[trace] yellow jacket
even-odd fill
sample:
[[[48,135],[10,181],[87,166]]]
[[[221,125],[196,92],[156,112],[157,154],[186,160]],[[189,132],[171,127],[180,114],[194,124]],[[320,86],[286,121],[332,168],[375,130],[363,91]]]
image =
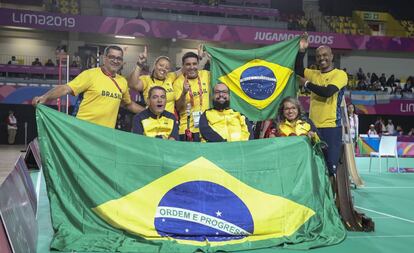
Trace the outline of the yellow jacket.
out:
[[[214,109],[210,109],[205,111],[202,115],[200,119],[200,132],[202,137],[204,141],[210,142],[239,141],[243,141],[253,139],[253,136],[250,122],[248,120],[244,115],[231,109],[226,109],[221,111]]]
[[[312,122],[308,122],[304,120],[298,119],[296,121],[292,122],[290,122],[286,120],[284,122],[280,123],[278,127],[275,132],[277,136],[297,136],[306,135],[311,131],[315,132],[315,134],[312,138],[312,141],[317,142],[321,141],[320,140],[319,136],[318,136],[316,127],[314,126]]]

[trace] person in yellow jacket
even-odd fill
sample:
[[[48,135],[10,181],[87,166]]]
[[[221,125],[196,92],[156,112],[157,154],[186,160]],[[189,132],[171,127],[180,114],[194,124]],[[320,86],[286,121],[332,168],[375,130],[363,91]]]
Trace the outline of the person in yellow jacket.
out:
[[[293,136],[307,136],[314,142],[319,142],[320,140],[316,128],[311,120],[303,116],[303,110],[298,99],[291,97],[285,97],[282,101],[280,106],[278,112],[275,125],[271,127],[270,126],[269,135],[270,138],[274,137]]]
[[[166,111],[167,111],[173,114],[175,113],[175,107],[174,109],[176,99],[174,91],[173,84],[177,76],[181,74],[181,69],[175,72],[171,72],[171,63],[170,59],[166,56],[161,56],[157,57],[154,63],[152,71],[150,75],[140,75],[146,64],[148,56],[147,47],[145,46],[143,52],[138,55],[137,65],[133,71],[129,76],[128,81],[128,85],[130,88],[143,93],[143,96],[147,105],[149,105],[148,96],[149,91],[151,87],[158,86],[163,87],[166,91]]]
[[[178,132],[178,124],[174,115],[171,113],[165,110],[166,100],[166,92],[164,88],[159,86],[152,86],[149,91],[148,103],[149,105],[147,109],[140,113],[135,116],[133,120],[133,128],[132,132],[150,137],[154,137],[164,139],[177,140],[179,139]]]
[[[213,108],[207,110],[200,116],[200,133],[203,141],[210,142],[223,142],[244,141],[253,139],[253,134],[251,125],[247,118],[244,115],[229,108],[230,104],[230,96],[228,87],[224,83],[219,83],[214,87],[213,104]]]

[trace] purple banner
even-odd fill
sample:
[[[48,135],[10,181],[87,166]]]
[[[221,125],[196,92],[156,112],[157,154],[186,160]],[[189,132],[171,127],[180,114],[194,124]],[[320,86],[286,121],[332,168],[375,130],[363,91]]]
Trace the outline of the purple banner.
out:
[[[0,9],[0,25],[10,26],[27,27],[46,30],[70,31],[135,36],[200,40],[205,41],[219,41],[243,43],[264,44],[270,44],[290,39],[303,33],[299,31],[278,30],[262,28],[223,25],[205,24],[183,22],[161,21],[155,21],[114,17],[65,15],[53,13],[28,11],[8,9]],[[311,47],[315,47],[325,44],[337,49],[369,50],[390,51],[414,51],[414,38],[367,36],[358,36],[327,33],[309,32],[309,39]]]
[[[370,105],[355,105],[358,114],[377,115],[393,115],[410,116],[414,116],[414,101],[412,100],[394,99],[390,99],[389,103]],[[302,96],[299,99],[305,111],[309,111],[310,97],[308,96]],[[350,103],[349,98],[350,97],[346,97],[347,104]]]
[[[366,105],[356,105],[357,113],[360,114],[383,115],[393,115],[410,116],[414,116],[414,101],[412,100],[404,100],[396,99],[394,100],[390,100],[390,102],[385,104],[377,104],[372,106]]]

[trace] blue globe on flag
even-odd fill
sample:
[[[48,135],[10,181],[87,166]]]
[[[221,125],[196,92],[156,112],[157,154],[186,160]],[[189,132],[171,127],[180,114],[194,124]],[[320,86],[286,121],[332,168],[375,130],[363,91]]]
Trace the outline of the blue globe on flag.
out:
[[[191,181],[179,185],[173,188],[165,194],[158,205],[154,223],[157,232],[162,236],[166,236],[178,239],[198,241],[225,241],[243,238],[253,233],[254,226],[252,217],[247,207],[240,198],[226,188],[218,184],[206,181]]]
[[[276,88],[277,83],[277,79],[274,74],[272,70],[267,67],[263,66],[255,66],[246,69],[242,73],[240,77],[240,85],[245,94],[249,97],[258,100],[263,100],[269,98],[274,92]]]

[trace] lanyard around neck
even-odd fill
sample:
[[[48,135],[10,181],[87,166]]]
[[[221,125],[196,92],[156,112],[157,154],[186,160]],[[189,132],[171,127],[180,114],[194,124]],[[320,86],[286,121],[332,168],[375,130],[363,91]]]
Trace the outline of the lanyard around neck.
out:
[[[200,78],[198,75],[197,80],[198,78],[199,95],[200,106],[200,110],[202,110],[203,96],[203,92]],[[194,106],[194,96],[191,87],[190,83],[189,86],[189,93],[191,105]],[[186,77],[184,82],[187,82],[188,84],[188,79]]]
[[[105,76],[109,77],[118,89],[120,92],[121,94],[122,92],[122,90],[116,81],[112,76],[111,74],[107,72],[102,68],[101,69],[101,70]]]

